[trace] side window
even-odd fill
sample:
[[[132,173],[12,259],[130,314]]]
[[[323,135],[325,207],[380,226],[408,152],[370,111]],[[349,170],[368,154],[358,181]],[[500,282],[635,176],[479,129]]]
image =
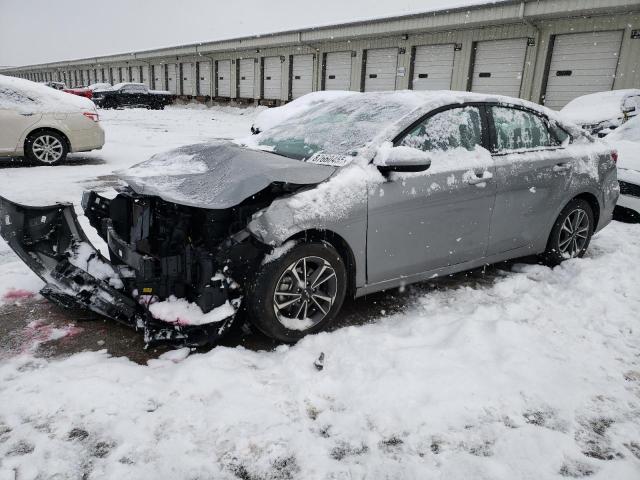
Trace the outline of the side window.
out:
[[[30,107],[36,104],[36,102],[21,92],[4,87],[0,87],[0,109],[17,109],[21,107]]]
[[[496,133],[497,151],[504,151],[539,148],[543,147],[556,146],[558,143],[547,128],[546,121],[541,117],[532,113],[514,108],[493,106],[495,107],[491,107]]]
[[[459,148],[463,148],[470,151],[474,150],[476,146],[482,144],[482,127],[479,108],[474,107],[463,107],[450,109],[434,114],[418,125],[402,139],[399,145],[415,148],[425,151],[444,151]]]

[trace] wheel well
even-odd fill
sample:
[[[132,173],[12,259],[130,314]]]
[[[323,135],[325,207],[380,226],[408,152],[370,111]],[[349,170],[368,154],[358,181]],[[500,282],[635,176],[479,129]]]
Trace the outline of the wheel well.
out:
[[[27,135],[24,144],[25,154],[26,152],[27,141],[35,135],[41,133],[48,132],[52,132],[58,135],[60,135],[65,142],[67,147],[67,151],[70,152],[71,150],[71,145],[69,140],[67,136],[62,132],[54,128],[46,127],[41,127],[34,130]]]
[[[597,199],[593,194],[585,192],[581,194],[574,197],[574,199],[581,199],[586,201],[591,206],[594,217],[595,226],[594,227],[594,232],[597,227],[599,222],[600,210],[600,205]]]
[[[338,252],[345,263],[348,280],[347,291],[347,295],[354,297],[356,289],[356,266],[355,257],[351,248],[344,238],[332,231],[326,230],[311,229],[298,233],[287,240],[296,239],[312,240],[321,241],[325,241],[331,244]]]

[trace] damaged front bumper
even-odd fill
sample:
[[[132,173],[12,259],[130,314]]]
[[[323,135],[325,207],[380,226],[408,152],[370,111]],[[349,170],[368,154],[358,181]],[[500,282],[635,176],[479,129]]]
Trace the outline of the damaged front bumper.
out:
[[[183,256],[172,258],[157,258],[141,254],[130,244],[121,238],[114,229],[108,216],[108,201],[92,192],[82,200],[85,209],[100,204],[104,214],[87,215],[93,226],[97,222],[102,224],[114,263],[105,259],[89,241],[79,224],[73,205],[68,203],[42,207],[24,206],[0,197],[0,234],[14,251],[46,284],[41,293],[44,297],[61,306],[83,308],[143,331],[146,344],[162,343],[194,347],[213,343],[231,327],[235,314],[221,321],[203,325],[185,325],[169,323],[153,318],[147,307],[158,291],[168,290],[166,271],[172,271],[177,275],[193,266]],[[203,289],[207,304],[215,306],[227,301],[227,286],[223,280],[214,280],[211,272],[205,272],[210,280]]]

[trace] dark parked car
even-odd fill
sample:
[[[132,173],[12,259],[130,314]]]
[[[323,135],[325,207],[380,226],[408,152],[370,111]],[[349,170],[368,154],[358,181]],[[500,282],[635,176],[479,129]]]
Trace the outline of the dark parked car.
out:
[[[167,91],[160,91],[150,90],[145,84],[139,83],[119,83],[110,88],[94,90],[92,99],[97,106],[104,108],[133,107],[144,107],[152,109],[162,109],[173,102],[173,97],[171,93]]]
[[[119,174],[128,185],[113,200],[88,191],[81,202],[88,220],[109,246],[110,261],[102,257],[83,234],[70,203],[37,208],[18,205],[0,197],[0,234],[26,263],[47,283],[42,295],[64,306],[78,305],[144,330],[147,341],[164,340],[195,345],[213,341],[226,331],[240,312],[266,335],[290,342],[327,327],[338,313],[346,296],[359,296],[518,257],[538,254],[551,265],[584,255],[593,233],[608,225],[619,193],[614,150],[543,107],[517,99],[460,92],[405,92],[361,93],[322,104],[245,140],[248,146],[225,141],[188,146],[158,155]]]

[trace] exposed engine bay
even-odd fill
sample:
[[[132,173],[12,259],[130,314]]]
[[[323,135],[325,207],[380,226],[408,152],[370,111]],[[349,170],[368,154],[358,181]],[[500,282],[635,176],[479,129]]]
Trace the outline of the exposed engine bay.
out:
[[[242,305],[243,291],[257,265],[270,248],[253,237],[244,227],[255,213],[269,205],[274,199],[294,192],[302,187],[283,183],[273,183],[269,187],[231,208],[216,210],[181,205],[153,196],[140,195],[128,187],[122,188],[114,199],[108,199],[94,192],[84,192],[81,205],[91,225],[108,245],[110,259],[105,259],[89,241],[79,225],[73,206],[69,204],[46,207],[28,207],[16,204],[0,197],[2,220],[0,232],[18,254],[47,284],[40,293],[48,299],[64,307],[82,307],[143,330],[147,344],[166,342],[175,345],[198,346],[214,342],[229,329]],[[204,315],[226,304],[232,304],[234,314],[210,324],[191,325],[183,322],[169,322],[153,318],[149,306],[170,298],[183,299],[198,306]]]

